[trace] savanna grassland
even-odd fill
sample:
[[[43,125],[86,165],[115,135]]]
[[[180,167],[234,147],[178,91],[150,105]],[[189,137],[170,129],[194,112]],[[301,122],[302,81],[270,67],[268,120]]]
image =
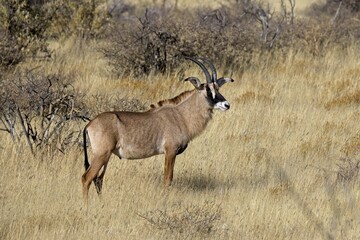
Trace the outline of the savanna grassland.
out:
[[[251,60],[241,66],[223,64],[221,60],[214,60],[220,75],[230,76],[236,81],[222,87],[221,92],[232,105],[227,112],[216,112],[205,131],[190,144],[187,150],[176,158],[173,185],[168,188],[163,188],[163,169],[164,159],[162,155],[143,160],[119,160],[116,156],[111,157],[105,178],[102,196],[98,197],[92,185],[90,189],[89,204],[85,206],[82,197],[81,177],[84,171],[83,162],[82,140],[75,138],[73,145],[64,147],[63,136],[72,136],[86,125],[86,120],[70,121],[50,143],[34,142],[31,149],[20,127],[15,141],[7,130],[0,131],[0,239],[360,239],[360,78],[360,46],[357,38],[346,44],[330,42],[319,53],[314,53],[314,47],[306,44],[296,47],[287,46],[285,51],[251,52]],[[108,47],[108,39],[83,39],[73,36],[47,40],[52,56],[48,60],[28,59],[3,72],[1,82],[11,87],[11,73],[24,69],[41,69],[42,73],[65,75],[74,80],[71,85],[79,96],[90,118],[100,112],[117,109],[146,110],[152,103],[175,96],[186,90],[192,89],[192,85],[181,80],[189,76],[197,76],[202,79],[203,73],[192,63],[183,61],[164,73],[151,72],[143,75],[114,71],[114,67],[104,55],[104,48]],[[242,63],[240,55],[235,61]]]

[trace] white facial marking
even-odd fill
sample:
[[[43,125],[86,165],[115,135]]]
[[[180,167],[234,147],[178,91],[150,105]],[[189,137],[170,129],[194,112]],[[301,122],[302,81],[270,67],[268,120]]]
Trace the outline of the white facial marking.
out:
[[[212,94],[212,98],[215,99],[216,93],[215,94],[214,84],[209,84],[209,88],[210,88]]]
[[[225,111],[229,109],[230,107],[230,103],[229,105],[228,101],[221,101],[223,102],[219,102],[214,105],[215,110],[216,109],[219,109],[223,111]]]

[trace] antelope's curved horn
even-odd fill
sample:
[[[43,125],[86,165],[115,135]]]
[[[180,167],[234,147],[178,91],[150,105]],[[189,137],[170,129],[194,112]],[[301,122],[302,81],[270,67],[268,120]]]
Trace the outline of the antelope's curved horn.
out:
[[[216,69],[210,60],[207,59],[202,57],[199,57],[199,59],[208,64],[212,72],[212,81],[215,82],[216,82],[217,78],[217,73]]]
[[[186,57],[184,58],[192,61],[198,65],[199,65],[199,66],[203,71],[205,75],[207,83],[211,83],[213,82],[209,73],[207,69],[204,64],[199,61],[196,59],[190,57]]]

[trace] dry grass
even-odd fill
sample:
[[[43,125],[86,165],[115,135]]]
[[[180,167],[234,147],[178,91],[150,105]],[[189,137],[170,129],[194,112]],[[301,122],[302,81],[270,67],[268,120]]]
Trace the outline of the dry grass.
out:
[[[312,59],[301,53],[290,54],[284,61],[274,57],[268,61],[259,61],[259,66],[247,70],[241,75],[235,71],[233,77],[237,82],[223,87],[222,92],[233,106],[227,113],[216,112],[212,121],[203,134],[192,142],[186,152],[177,158],[173,187],[164,190],[162,183],[163,155],[140,161],[120,161],[113,156],[110,161],[101,199],[97,197],[94,188],[90,188],[90,202],[88,208],[83,205],[80,178],[83,172],[83,156],[81,150],[46,156],[31,157],[26,148],[17,149],[1,131],[0,160],[1,175],[0,179],[1,199],[0,239],[271,239],[360,239],[360,234],[359,155],[360,114],[358,97],[360,89],[359,80],[360,58],[359,46],[355,45],[345,50],[332,49],[324,58]],[[57,53],[55,60],[43,65],[44,70],[51,72],[61,71],[75,75],[78,86],[89,94],[115,94],[126,97],[133,97],[149,104],[161,99],[171,97],[186,89],[191,89],[191,85],[177,80],[183,73],[178,73],[175,78],[168,76],[157,78],[150,76],[146,80],[116,79],[107,73],[105,63],[92,47],[85,46],[80,50],[77,41],[54,45]],[[201,74],[196,68],[184,72],[185,76]],[[350,173],[350,180],[338,177]]]

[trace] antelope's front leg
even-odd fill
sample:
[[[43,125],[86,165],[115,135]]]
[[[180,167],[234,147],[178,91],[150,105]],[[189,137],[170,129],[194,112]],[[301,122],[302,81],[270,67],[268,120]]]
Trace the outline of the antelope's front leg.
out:
[[[173,179],[173,174],[175,161],[176,155],[176,151],[166,151],[165,156],[164,176],[164,184],[166,187],[171,185],[171,183]]]

